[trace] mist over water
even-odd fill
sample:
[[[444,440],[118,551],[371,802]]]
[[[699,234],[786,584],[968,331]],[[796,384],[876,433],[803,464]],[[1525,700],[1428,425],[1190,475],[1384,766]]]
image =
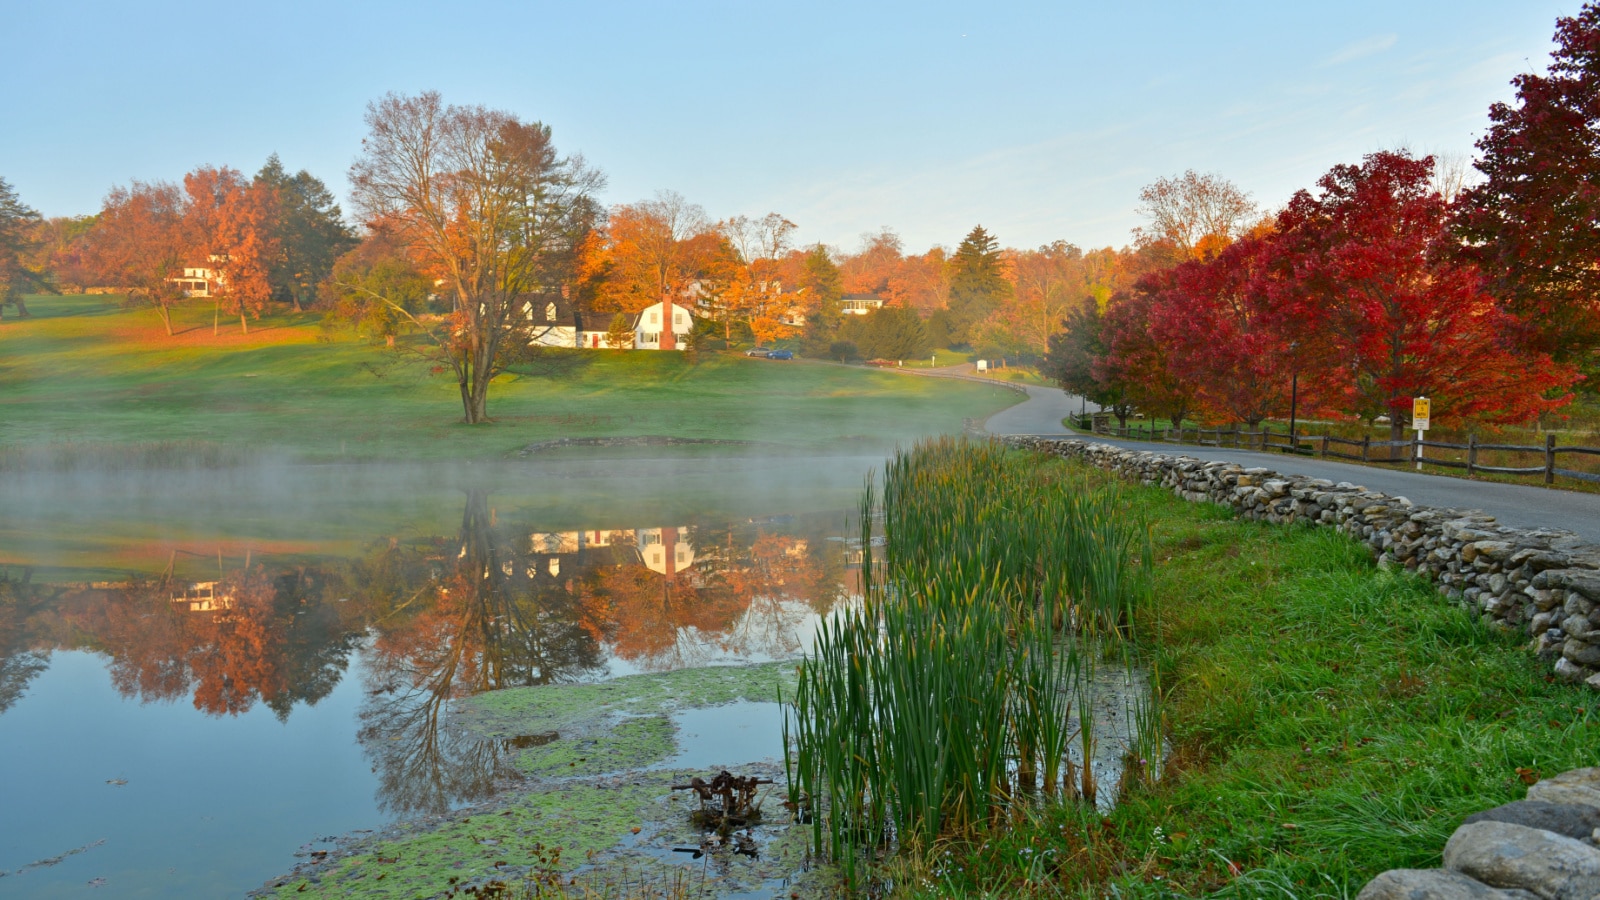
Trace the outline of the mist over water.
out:
[[[509,748],[451,727],[450,701],[484,690],[798,656],[823,615],[859,590],[846,553],[860,484],[882,455],[767,456],[568,448],[517,461],[473,464],[253,465],[215,469],[38,471],[0,480],[0,771],[6,772],[0,804],[0,896],[73,896],[95,892],[94,881],[159,897],[238,893],[289,867],[306,841],[485,800],[512,778]],[[54,865],[31,865],[82,847]]]

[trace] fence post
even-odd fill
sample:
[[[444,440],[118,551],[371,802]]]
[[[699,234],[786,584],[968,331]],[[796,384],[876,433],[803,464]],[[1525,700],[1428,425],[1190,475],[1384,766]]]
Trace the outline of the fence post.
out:
[[[1365,463],[1369,462],[1370,435],[1364,435],[1362,443],[1361,458],[1362,462]]]
[[[1319,454],[1319,458],[1325,459],[1327,454],[1328,446],[1329,442],[1328,435],[1321,436]]]
[[[1477,451],[1476,438],[1475,434],[1469,434],[1467,466],[1467,474],[1469,477],[1473,475],[1477,462]]]
[[[1545,451],[1545,485],[1552,485],[1555,477],[1555,446],[1556,438],[1554,434],[1547,431]]]

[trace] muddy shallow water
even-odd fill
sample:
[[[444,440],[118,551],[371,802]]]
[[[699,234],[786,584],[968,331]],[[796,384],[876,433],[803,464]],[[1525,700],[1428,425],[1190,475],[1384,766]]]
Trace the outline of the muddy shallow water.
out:
[[[817,621],[856,590],[847,552],[855,494],[875,458],[601,458],[590,451],[502,465],[453,467],[308,467],[216,472],[72,473],[11,480],[0,489],[0,897],[239,895],[326,847],[321,839],[482,803],[504,784],[535,773],[517,769],[539,734],[485,738],[453,721],[461,700],[498,687],[599,682],[630,675],[794,658],[808,645]],[[677,749],[650,764],[663,772],[730,757],[769,758],[777,753],[776,709],[764,692],[729,713],[685,708],[672,721]]]

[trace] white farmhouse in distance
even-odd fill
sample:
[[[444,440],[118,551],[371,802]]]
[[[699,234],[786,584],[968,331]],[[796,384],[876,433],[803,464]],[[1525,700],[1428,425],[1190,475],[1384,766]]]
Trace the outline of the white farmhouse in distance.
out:
[[[171,277],[166,280],[175,284],[186,298],[211,298],[215,290],[219,290],[222,282],[221,274],[212,269],[205,267],[185,267],[180,276]]]
[[[639,315],[634,328],[634,349],[645,350],[682,350],[687,337],[693,332],[693,320],[690,310],[682,304],[669,304],[663,301],[646,308]],[[671,319],[670,329],[663,323],[669,315]]]
[[[866,315],[883,307],[885,303],[884,299],[872,294],[861,294],[846,294],[842,297],[840,312],[847,315]]]

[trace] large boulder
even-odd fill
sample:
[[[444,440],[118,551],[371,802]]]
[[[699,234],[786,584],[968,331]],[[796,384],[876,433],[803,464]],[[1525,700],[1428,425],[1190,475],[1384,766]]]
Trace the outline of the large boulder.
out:
[[[1600,808],[1583,804],[1555,803],[1537,800],[1524,800],[1506,804],[1468,816],[1462,824],[1470,824],[1483,821],[1496,821],[1544,830],[1582,841],[1590,841],[1595,829],[1600,828]]]
[[[1357,900],[1537,900],[1537,895],[1520,890],[1505,890],[1491,887],[1457,872],[1437,869],[1397,869],[1381,873],[1366,885],[1358,895]]]
[[[1530,787],[1527,793],[1527,799],[1561,804],[1581,804],[1600,808],[1600,767],[1589,767],[1570,771],[1542,780]]]
[[[1493,887],[1526,890],[1545,900],[1594,900],[1600,896],[1600,850],[1577,840],[1540,829],[1502,822],[1484,821],[1460,826],[1444,848],[1444,866]]]

